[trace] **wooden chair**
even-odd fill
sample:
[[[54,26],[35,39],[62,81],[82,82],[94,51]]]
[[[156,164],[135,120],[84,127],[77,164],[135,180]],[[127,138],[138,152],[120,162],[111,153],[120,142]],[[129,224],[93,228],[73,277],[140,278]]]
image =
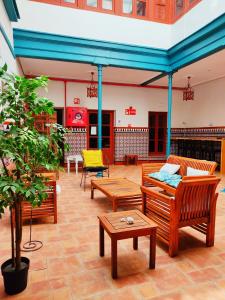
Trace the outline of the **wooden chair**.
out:
[[[101,150],[83,150],[81,153],[83,158],[83,162],[82,175],[80,185],[81,187],[83,182],[84,190],[85,191],[86,182],[86,178],[89,173],[95,173],[95,176],[97,173],[101,174],[101,177],[103,177],[103,172],[107,172],[107,176],[109,177],[109,165],[105,166],[103,163],[103,155]]]
[[[28,202],[23,202],[22,205],[22,218],[23,220],[30,219],[31,217],[31,207],[32,209],[32,219],[35,218],[46,217],[53,216],[54,218],[54,222],[56,225],[57,221],[57,206],[56,181],[50,181],[45,184],[49,187],[46,191],[48,195],[47,199],[45,199],[42,203],[40,207],[38,207],[32,208],[30,203]]]
[[[178,255],[179,228],[190,226],[206,235],[206,246],[213,246],[214,244],[215,225],[216,205],[218,194],[216,192],[216,188],[220,180],[221,179],[214,176],[205,176],[205,178],[201,177],[197,178],[191,177],[184,177],[182,181],[179,184],[173,197],[165,194],[161,191],[153,188],[149,188],[142,186],[141,188],[143,196],[142,204],[143,212],[146,215],[158,224],[157,235],[158,237],[169,245],[169,255],[172,257]]]

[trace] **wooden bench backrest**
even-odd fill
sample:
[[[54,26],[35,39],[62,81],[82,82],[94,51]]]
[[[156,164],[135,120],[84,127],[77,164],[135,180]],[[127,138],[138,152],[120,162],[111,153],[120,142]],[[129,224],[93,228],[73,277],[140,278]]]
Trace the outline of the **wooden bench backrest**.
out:
[[[195,169],[204,170],[209,172],[209,175],[213,175],[214,172],[216,168],[217,164],[216,162],[207,161],[205,160],[201,160],[184,157],[172,155],[170,155],[167,160],[167,162],[173,164],[177,164],[181,166],[179,171],[178,172],[182,177],[186,175],[187,173],[187,167],[191,167]]]
[[[218,184],[221,179],[215,176],[212,178],[211,176],[205,179],[200,179],[182,180],[177,188],[175,196],[177,216],[178,216],[178,221],[183,223],[184,226],[187,226],[186,222],[196,219],[207,217],[209,217],[210,210],[215,210],[216,206],[214,204],[216,203],[217,195],[215,191]]]

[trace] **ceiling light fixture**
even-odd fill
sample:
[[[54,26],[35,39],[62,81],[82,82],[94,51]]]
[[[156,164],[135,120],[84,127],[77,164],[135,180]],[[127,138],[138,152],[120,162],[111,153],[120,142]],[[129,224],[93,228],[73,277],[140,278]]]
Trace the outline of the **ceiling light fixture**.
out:
[[[183,92],[183,100],[186,101],[190,100],[194,100],[194,91],[191,86],[190,83],[190,81],[191,77],[189,76],[186,78],[188,79],[187,88],[186,86]]]
[[[91,72],[91,82],[89,87],[87,87],[87,97],[94,98],[92,97],[97,97],[98,93],[98,90],[96,85],[95,85],[93,77],[94,77],[94,72]]]

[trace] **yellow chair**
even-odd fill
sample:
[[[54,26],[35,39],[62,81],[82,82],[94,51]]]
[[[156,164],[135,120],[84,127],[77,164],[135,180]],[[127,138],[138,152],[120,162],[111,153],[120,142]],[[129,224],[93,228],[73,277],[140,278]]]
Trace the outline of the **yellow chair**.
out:
[[[103,172],[107,172],[108,178],[109,176],[109,165],[105,166],[103,163],[103,157],[102,150],[82,150],[83,164],[82,175],[81,179],[80,186],[84,185],[84,190],[85,192],[85,188],[86,178],[89,172],[90,173],[95,173],[95,175],[101,174],[100,175],[102,178],[103,176]]]

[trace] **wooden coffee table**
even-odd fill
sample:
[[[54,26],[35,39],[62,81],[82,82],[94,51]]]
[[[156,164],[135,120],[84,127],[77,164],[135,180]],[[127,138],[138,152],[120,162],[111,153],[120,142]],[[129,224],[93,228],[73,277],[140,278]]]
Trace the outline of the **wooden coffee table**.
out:
[[[117,241],[124,239],[133,238],[133,249],[136,250],[138,249],[138,237],[143,236],[150,235],[150,239],[149,268],[154,270],[155,266],[156,246],[156,235],[157,225],[147,217],[137,210],[133,210],[129,211],[119,212],[114,212],[98,216],[99,220],[100,239],[99,242],[99,253],[102,258],[104,255],[104,230],[107,232],[111,239],[111,270],[112,278],[117,278]],[[134,219],[134,223],[129,225],[125,222],[121,222],[121,218],[125,217],[129,216]]]
[[[105,178],[103,179],[99,179],[91,180],[91,199],[95,198],[94,197],[94,189],[97,189],[101,191],[112,201],[113,207],[113,211],[117,211],[117,207],[120,206],[134,206],[142,204],[142,194],[139,185],[125,178]]]

